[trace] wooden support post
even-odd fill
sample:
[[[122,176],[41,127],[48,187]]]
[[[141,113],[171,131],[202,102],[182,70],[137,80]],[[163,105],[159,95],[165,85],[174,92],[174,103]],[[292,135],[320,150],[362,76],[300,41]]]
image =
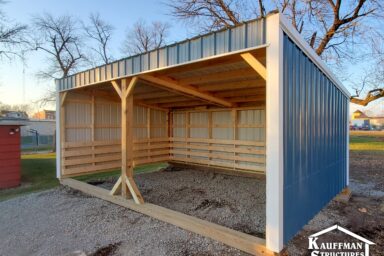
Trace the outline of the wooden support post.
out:
[[[171,111],[168,111],[167,114],[167,130],[168,140],[169,145],[168,150],[172,150],[173,148],[173,143],[170,138],[173,137],[173,116]],[[168,153],[170,153],[169,156],[171,156],[171,152]]]
[[[94,92],[92,92],[91,107],[91,139],[93,143],[95,140],[95,97]],[[95,146],[92,146],[92,156],[93,160],[96,160],[95,159]],[[92,165],[95,166],[95,161],[94,161],[93,161]]]
[[[126,78],[121,80],[121,89],[116,81],[112,81],[112,84],[121,99],[121,105],[122,109],[121,114],[121,150],[122,158],[121,175],[110,193],[112,195],[116,194],[121,186],[121,193],[122,197],[127,198],[132,196],[136,204],[143,204],[144,202],[142,197],[133,179],[133,169],[134,165],[133,160],[133,92],[132,94],[135,85],[137,82],[137,77],[133,77],[130,82],[128,86]]]
[[[68,92],[64,92],[59,94],[60,104],[60,116],[59,114],[60,122],[60,129],[59,127],[60,133],[59,137],[60,143],[56,146],[62,147],[64,144],[66,140],[66,135],[65,137],[66,131],[65,127],[66,123],[65,121],[66,119],[65,102]],[[60,177],[62,176],[65,170],[63,153],[64,149],[62,148],[60,148],[58,152],[60,152],[58,158],[59,156],[61,160],[60,163]]]
[[[122,164],[121,171],[122,186],[121,193],[122,197],[128,198],[127,197],[127,187],[125,182],[127,174],[128,159],[127,158],[127,130],[129,129],[127,123],[127,99],[122,95],[124,95],[127,88],[126,80],[124,78],[121,82],[121,88],[120,92],[121,102],[121,144]],[[115,89],[119,95],[119,92],[114,85]]]
[[[168,111],[167,114],[167,125],[168,129],[167,131],[168,137],[173,137],[173,116],[172,111]]]
[[[151,144],[150,140],[151,136],[151,108],[147,108],[147,118],[146,122],[147,134],[147,138],[148,140],[147,145],[150,146]],[[151,150],[148,146],[148,151],[147,149],[148,155],[148,159],[152,158],[151,157],[150,154]]]
[[[208,113],[207,111],[208,117],[208,139],[210,140],[212,139],[213,127],[213,112],[209,111]],[[212,157],[210,156],[209,158],[209,162],[211,162],[212,161]],[[210,149],[209,151],[209,155],[211,155],[212,151]],[[209,148],[210,148],[212,144],[210,143],[208,144]]]
[[[188,140],[190,137],[190,113],[191,112],[187,111],[185,113],[185,143],[186,143],[185,147],[188,154],[189,155],[186,155],[187,160],[189,157],[190,159],[189,150],[190,152],[189,146],[190,142],[189,144]]]
[[[233,139],[235,142],[237,139],[237,130],[236,132],[237,126],[237,111],[236,109],[232,109],[231,114],[232,125]],[[234,148],[233,152],[234,159],[236,158],[237,155],[236,150],[236,144],[234,144],[233,147]],[[235,169],[236,163],[237,165],[236,160],[233,161],[233,169]]]
[[[132,93],[128,95],[127,94],[126,101],[126,131],[126,142],[125,140],[126,146],[126,153],[127,163],[126,161],[127,167],[127,177],[133,177],[133,95]]]

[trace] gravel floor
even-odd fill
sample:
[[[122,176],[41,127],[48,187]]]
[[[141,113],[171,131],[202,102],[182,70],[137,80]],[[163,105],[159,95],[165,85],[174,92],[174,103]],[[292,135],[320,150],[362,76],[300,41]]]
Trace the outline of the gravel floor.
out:
[[[183,230],[176,227],[96,198],[91,197],[64,187],[5,201],[0,203],[0,255],[127,255],[244,255],[246,254],[217,242]]]
[[[172,167],[160,172],[140,174],[134,178],[145,201],[187,214],[249,234],[265,238],[265,180],[263,177],[257,178],[252,178],[233,176],[195,170]],[[115,181],[111,180],[99,185],[110,190]]]

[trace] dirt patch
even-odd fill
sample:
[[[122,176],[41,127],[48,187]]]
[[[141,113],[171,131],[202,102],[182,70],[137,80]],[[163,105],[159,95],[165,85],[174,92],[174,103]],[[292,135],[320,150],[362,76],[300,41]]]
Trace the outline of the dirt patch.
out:
[[[102,247],[97,250],[93,253],[89,254],[89,256],[111,256],[115,254],[121,244],[121,242],[116,243],[110,244],[109,245]]]
[[[350,151],[350,175],[351,181],[357,183],[356,189],[358,189],[358,193],[363,193],[366,195],[373,190],[384,192],[384,176],[383,172],[384,166],[384,152],[366,151]],[[363,191],[368,187],[368,191]],[[357,186],[362,185],[362,188]]]
[[[231,205],[229,205],[229,203],[224,200],[219,200],[221,201],[215,200],[205,199],[194,209],[195,211],[202,210],[210,208],[215,208],[215,209],[220,208],[227,207],[225,206],[231,207]]]

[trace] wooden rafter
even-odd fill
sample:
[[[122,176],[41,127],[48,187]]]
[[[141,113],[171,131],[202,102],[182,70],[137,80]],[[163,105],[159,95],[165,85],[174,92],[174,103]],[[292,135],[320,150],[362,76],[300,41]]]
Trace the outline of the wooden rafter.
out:
[[[206,103],[201,101],[184,101],[186,102],[181,102],[167,103],[159,104],[160,107],[165,108],[179,108],[190,107],[206,105]]]
[[[190,98],[179,95],[172,95],[174,96],[170,97],[157,98],[145,100],[144,102],[148,104],[157,104],[166,103],[175,102],[188,101],[192,100]]]
[[[257,76],[250,67],[247,66],[246,68],[216,72],[211,72],[207,74],[198,75],[194,75],[189,77],[178,79],[182,83],[191,84],[210,83],[214,82],[227,81],[228,79],[241,78],[253,78]]]
[[[258,80],[248,80],[231,82],[227,82],[197,85],[198,89],[202,91],[222,91],[234,89],[258,88],[265,88],[265,81],[260,79],[256,79]]]
[[[257,72],[265,81],[267,77],[267,73],[266,69],[263,64],[250,53],[243,53],[245,54],[241,54],[241,57]]]
[[[266,93],[264,88],[250,88],[252,89],[242,90],[237,90],[239,89],[233,90],[222,91],[215,93],[213,94],[220,97],[235,97],[242,96],[261,95],[265,95],[265,93]]]
[[[163,108],[157,105],[148,104],[145,102],[141,100],[136,100],[135,98],[134,102],[137,106],[138,105],[151,109],[155,109],[163,111],[168,111],[168,109],[167,108]]]
[[[191,97],[198,98],[206,102],[221,106],[227,107],[231,107],[233,104],[230,102],[218,97],[216,97],[211,94],[207,92],[203,92],[199,90],[192,86],[185,84],[181,84],[178,82],[165,77],[159,77],[148,75],[143,75],[139,78],[149,82],[150,82],[157,86],[164,88],[168,90],[177,92]]]
[[[135,92],[135,99],[145,100],[148,99],[160,98],[174,96],[176,95],[172,92],[161,90],[163,91],[158,91],[154,93],[155,92],[151,92],[136,94]]]

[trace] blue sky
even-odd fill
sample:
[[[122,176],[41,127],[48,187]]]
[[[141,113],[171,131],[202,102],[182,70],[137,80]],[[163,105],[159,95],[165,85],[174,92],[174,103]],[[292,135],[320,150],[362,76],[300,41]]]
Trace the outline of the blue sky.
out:
[[[11,20],[21,23],[28,24],[33,16],[41,14],[45,12],[50,13],[55,16],[69,14],[81,20],[86,21],[90,13],[99,13],[103,19],[107,21],[115,27],[115,30],[111,46],[112,53],[115,58],[123,57],[120,52],[122,42],[126,32],[137,20],[143,19],[149,22],[156,20],[166,21],[172,25],[169,35],[168,43],[181,40],[194,35],[194,28],[187,30],[183,23],[174,19],[167,14],[167,6],[162,3],[162,1],[148,0],[135,1],[133,0],[115,0],[111,1],[99,0],[63,0],[59,1],[45,0],[10,0],[3,7],[6,14]],[[29,53],[26,65],[24,77],[23,74],[23,63],[20,61],[3,61],[0,67],[0,102],[8,104],[18,104],[35,102],[41,98],[49,87],[53,87],[53,81],[40,80],[36,78],[36,73],[44,67],[46,58],[42,52],[37,53]],[[25,100],[23,100],[23,76],[25,80]],[[351,103],[351,110],[355,110],[356,106]],[[356,76],[360,72],[352,72]],[[349,67],[354,71],[355,68]]]
[[[139,19],[143,19],[149,22],[156,20],[167,21],[172,25],[168,40],[170,42],[178,41],[192,35],[192,32],[186,30],[182,23],[176,22],[166,14],[167,8],[161,1],[149,0],[141,1],[125,0],[104,1],[106,0],[67,0],[63,1],[41,0],[12,0],[3,6],[5,12],[9,19],[21,23],[28,24],[33,16],[46,12],[57,16],[65,14],[69,14],[81,20],[86,21],[90,13],[100,13],[101,17],[107,21],[115,27],[115,31],[111,45],[111,49],[114,57],[122,57],[120,51],[123,38],[128,28]],[[19,104],[23,103],[23,66],[22,61],[3,61],[0,67],[0,102],[8,104]],[[49,86],[53,86],[53,82],[44,81],[37,79],[36,74],[45,63],[45,58],[43,53],[29,53],[25,70],[25,102],[37,101],[44,93]]]

